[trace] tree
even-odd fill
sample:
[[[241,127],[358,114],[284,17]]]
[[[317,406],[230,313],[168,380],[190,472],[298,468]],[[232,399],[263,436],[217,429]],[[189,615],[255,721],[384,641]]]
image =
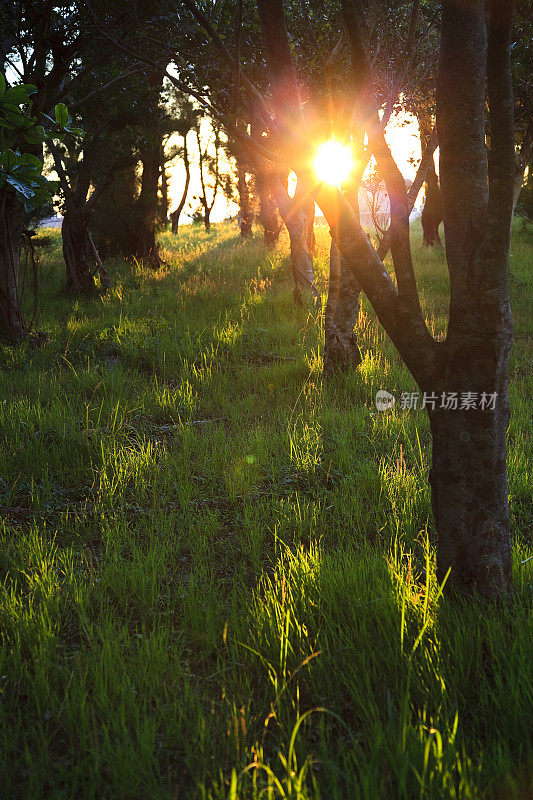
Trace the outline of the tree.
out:
[[[210,231],[210,216],[219,190],[221,186],[220,155],[221,145],[221,125],[215,121],[212,127],[213,133],[213,138],[207,137],[202,133],[201,124],[202,118],[198,117],[194,129],[198,152],[198,158],[201,193],[198,198],[203,210],[203,219],[205,230]]]
[[[58,108],[70,84],[79,78],[82,68],[77,69],[69,78],[71,67],[94,36],[94,32],[88,32],[84,16],[69,3],[55,3],[42,0],[18,0],[0,5],[0,27],[2,31],[0,42],[1,71],[7,66],[20,79],[21,84],[12,87],[4,94],[4,99],[19,95],[26,105],[22,110],[7,110],[7,116],[16,118],[15,137],[12,147],[17,161],[23,159],[29,173],[30,161],[34,171],[33,179],[37,183],[42,182],[43,144],[45,137],[43,124],[61,134],[61,120],[53,120],[54,108]],[[24,208],[9,188],[2,195],[2,219],[0,275],[2,314],[2,336],[14,340],[23,339],[26,333],[17,296],[18,273],[24,226]],[[31,101],[24,95],[24,86],[31,86]],[[12,130],[12,121],[8,119],[8,129]]]
[[[165,106],[173,127],[183,142],[181,149],[177,150],[174,157],[181,157],[185,171],[185,179],[183,191],[177,207],[170,213],[172,233],[178,233],[179,219],[185,205],[190,183],[190,160],[187,140],[188,134],[192,131],[197,120],[197,112],[194,108],[189,98],[170,85],[166,89],[164,97]]]
[[[509,411],[507,375],[512,333],[508,280],[509,231],[512,211],[514,166],[512,95],[509,50],[513,3],[491,1],[486,12],[483,0],[469,0],[461,5],[445,0],[443,6],[437,101],[437,123],[440,148],[440,168],[447,261],[451,286],[450,317],[446,342],[436,342],[429,333],[420,305],[409,242],[408,196],[404,181],[386,145],[372,91],[356,98],[363,104],[364,124],[371,149],[387,185],[391,207],[390,245],[397,283],[392,280],[368,240],[348,200],[339,191],[319,184],[312,193],[325,215],[342,256],[362,286],[389,336],[423,391],[433,438],[433,459],[430,477],[433,511],[438,535],[437,576],[450,589],[466,592],[475,590],[487,598],[509,589],[511,580],[510,540],[505,453]],[[303,153],[306,137],[281,0],[258,0],[270,70],[279,99],[275,107],[279,125],[290,119],[293,125],[285,157],[290,158],[297,174],[309,174],[309,152]],[[342,9],[349,41],[355,91],[370,70],[361,5],[354,0],[343,0]],[[491,133],[489,157],[487,162],[485,104],[487,100]],[[468,405],[473,396],[480,402],[474,410]]]

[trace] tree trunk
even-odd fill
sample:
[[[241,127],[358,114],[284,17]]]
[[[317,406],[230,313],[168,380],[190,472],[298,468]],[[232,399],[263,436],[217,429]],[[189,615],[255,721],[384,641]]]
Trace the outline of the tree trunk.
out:
[[[239,162],[237,163],[238,175],[237,188],[239,197],[240,217],[240,232],[242,237],[247,237],[251,236],[253,219],[254,215],[251,206],[250,197],[250,193],[246,178],[246,173],[244,168]]]
[[[319,296],[314,279],[312,257],[309,245],[309,221],[301,206],[296,203],[294,198],[290,198],[280,179],[273,180],[273,191],[280,213],[289,233],[291,262],[295,287],[294,292],[295,299],[299,301],[301,288],[309,289],[317,300]]]
[[[425,201],[421,216],[421,220],[423,231],[423,246],[429,247],[436,246],[442,246],[439,234],[439,226],[443,219],[441,194],[437,176],[433,162],[431,162],[428,167],[426,175],[425,188]]]
[[[161,188],[160,220],[163,226],[166,226],[168,219],[169,202],[168,195],[168,176],[167,178],[164,148],[163,144],[160,145],[160,166]]]
[[[204,227],[206,231],[210,231],[211,226],[210,221],[210,217],[211,209],[205,206],[204,211]]]
[[[171,214],[172,233],[176,234],[178,232],[179,218],[183,209],[184,208],[188,192],[190,181],[190,166],[187,145],[187,140],[186,135],[183,137],[184,141],[183,158],[185,169],[185,181],[184,190],[178,206]]]
[[[94,289],[95,283],[87,260],[88,230],[89,214],[85,211],[81,211],[74,209],[66,209],[61,228],[63,255],[66,267],[67,277],[66,289],[68,293],[77,294],[87,293]]]
[[[506,459],[506,434],[509,414],[507,396],[498,393],[494,411],[466,410],[461,411],[441,410],[429,412],[433,441],[433,451],[430,481],[432,492],[432,506],[438,537],[437,562],[437,579],[442,582],[450,569],[447,588],[469,594],[473,589],[483,596],[488,597],[507,589],[511,580],[511,558]]]
[[[24,213],[22,205],[4,189],[0,203],[0,339],[13,342],[20,341],[24,338],[25,332],[24,324],[18,296],[18,281],[21,243]]]
[[[515,162],[515,173],[513,197],[513,213],[518,202],[524,183],[525,171],[529,162],[529,167],[528,184],[531,180],[531,158],[533,151],[533,121],[530,121],[528,125],[518,153]]]
[[[259,198],[259,222],[263,228],[265,244],[269,247],[274,247],[279,238],[281,227],[277,211],[277,205],[270,191],[268,176],[258,172],[256,174],[256,185]]]
[[[159,269],[161,262],[157,251],[156,238],[156,223],[158,215],[158,207],[159,149],[159,144],[155,143],[145,149],[142,155],[143,164],[141,190],[136,205],[135,213],[137,228],[135,235],[134,256],[152,269]]]
[[[357,337],[354,329],[356,324],[360,305],[359,300],[361,288],[359,283],[341,255],[336,244],[332,239],[330,250],[330,264],[328,298],[325,312],[324,375],[330,375],[337,371],[348,371],[356,368],[361,362],[361,355],[357,343]]]

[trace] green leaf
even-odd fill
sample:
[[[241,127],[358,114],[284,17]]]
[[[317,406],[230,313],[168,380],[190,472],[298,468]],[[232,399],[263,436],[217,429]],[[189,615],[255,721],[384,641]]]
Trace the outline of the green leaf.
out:
[[[6,175],[6,182],[12,186],[15,190],[25,198],[29,198],[34,197],[35,193],[33,187],[22,180],[21,180],[11,175]]]
[[[33,167],[38,170],[39,174],[44,166],[39,158],[32,154],[26,153],[20,155],[18,159],[18,164],[26,164]]]
[[[24,137],[26,141],[31,144],[36,144],[44,142],[46,138],[46,133],[44,127],[40,125],[37,125],[32,128],[24,132]]]
[[[15,153],[11,149],[7,149],[0,153],[0,164],[6,172],[10,172],[13,169],[17,162],[17,157]]]
[[[63,128],[68,124],[69,118],[67,106],[63,102],[56,105],[54,110],[55,114],[55,119],[58,125]]]
[[[4,96],[6,89],[6,81],[4,76],[0,73],[0,95]]]
[[[36,91],[36,87],[28,84],[21,84],[7,89],[3,97],[3,103],[16,107],[22,104],[27,104],[30,100],[28,89],[34,90],[30,92],[33,93]]]

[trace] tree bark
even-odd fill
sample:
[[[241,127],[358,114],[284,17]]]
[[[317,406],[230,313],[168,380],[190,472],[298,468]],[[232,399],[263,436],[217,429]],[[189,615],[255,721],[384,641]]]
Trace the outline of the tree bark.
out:
[[[438,534],[437,565],[437,578],[440,583],[448,576],[447,589],[470,593],[473,589],[486,598],[505,589],[511,582],[511,558],[506,461],[506,435],[509,413],[507,397],[499,393],[494,412],[473,410],[461,411],[440,410],[429,413],[433,444],[432,465],[430,475],[433,514]]]
[[[338,371],[346,372],[357,368],[362,359],[357,343],[355,329],[360,305],[359,301],[361,286],[341,255],[336,244],[332,238],[330,250],[330,263],[328,296],[324,319],[325,335],[323,366],[325,376],[330,375]]]
[[[136,229],[134,243],[134,256],[152,269],[159,269],[161,262],[157,251],[156,238],[156,228],[158,197],[159,159],[159,143],[155,142],[144,149],[141,160],[143,165],[142,173],[141,190],[135,207]]]
[[[319,295],[314,279],[312,256],[309,244],[309,221],[300,203],[296,202],[296,198],[291,198],[279,177],[272,180],[272,190],[282,218],[289,234],[291,263],[294,281],[294,295],[296,300],[300,301],[300,288],[309,289],[317,300]]]
[[[204,217],[203,221],[204,223],[204,227],[206,231],[210,231],[211,226],[210,219],[211,207],[210,209],[208,206],[204,207]]]
[[[526,168],[530,163],[528,183],[531,178],[531,166],[530,162],[533,151],[533,121],[530,121],[528,125],[518,153],[516,157],[515,168],[515,176],[513,196],[513,213],[518,202],[523,187]]]
[[[62,239],[62,248],[66,269],[67,277],[66,288],[67,292],[74,294],[88,293],[95,288],[95,283],[87,260],[88,228],[90,213],[84,210],[66,209],[61,227]]]
[[[4,190],[0,202],[0,338],[6,341],[13,342],[21,341],[25,334],[25,328],[18,293],[19,266],[24,214],[23,207],[9,192]]]
[[[436,246],[442,246],[439,234],[439,226],[442,221],[442,202],[440,189],[436,172],[433,162],[428,167],[425,184],[425,201],[421,216],[421,220],[423,231],[423,246],[429,247]]]

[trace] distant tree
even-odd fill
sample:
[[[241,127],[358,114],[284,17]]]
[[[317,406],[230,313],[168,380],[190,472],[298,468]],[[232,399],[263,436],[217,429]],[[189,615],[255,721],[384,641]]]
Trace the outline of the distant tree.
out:
[[[210,231],[210,218],[218,193],[221,188],[222,174],[220,161],[221,157],[221,125],[216,121],[211,121],[212,127],[212,136],[205,136],[201,129],[202,118],[198,117],[194,126],[194,131],[197,145],[200,185],[201,191],[198,198],[203,210],[203,220],[205,229]]]

